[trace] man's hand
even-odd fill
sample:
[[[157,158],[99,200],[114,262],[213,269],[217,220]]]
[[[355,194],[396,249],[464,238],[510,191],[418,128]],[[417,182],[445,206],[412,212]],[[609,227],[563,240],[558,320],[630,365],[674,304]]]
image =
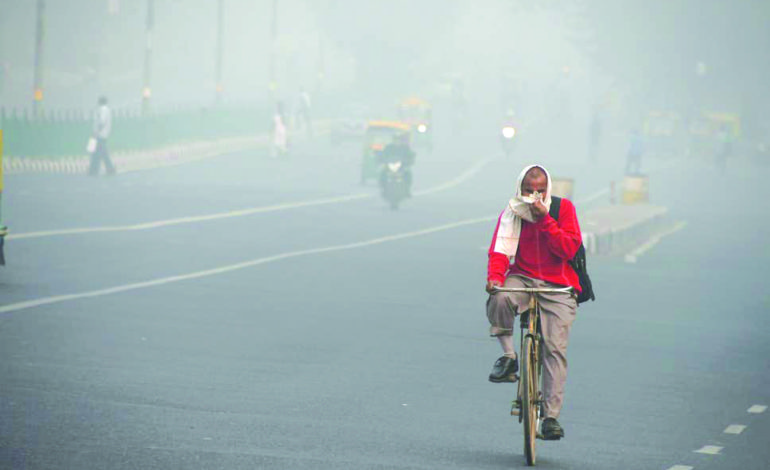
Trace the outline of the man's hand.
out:
[[[493,292],[494,287],[499,287],[503,284],[498,281],[492,280],[487,281],[486,290],[489,294],[492,294]]]
[[[538,199],[531,206],[531,211],[535,221],[539,221],[548,214],[548,210],[545,206],[542,201]]]

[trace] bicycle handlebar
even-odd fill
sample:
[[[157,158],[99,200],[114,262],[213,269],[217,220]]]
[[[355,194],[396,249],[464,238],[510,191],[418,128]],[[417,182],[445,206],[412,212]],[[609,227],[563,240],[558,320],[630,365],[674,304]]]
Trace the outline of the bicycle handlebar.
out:
[[[573,287],[569,286],[561,288],[519,288],[507,287],[493,286],[492,291],[493,293],[500,292],[516,292],[539,293],[569,293],[573,291]]]

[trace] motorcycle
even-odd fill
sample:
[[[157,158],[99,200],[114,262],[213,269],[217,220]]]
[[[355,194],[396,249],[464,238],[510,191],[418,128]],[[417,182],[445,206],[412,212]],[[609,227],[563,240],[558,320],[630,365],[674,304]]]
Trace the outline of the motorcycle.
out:
[[[506,158],[510,158],[515,150],[515,138],[517,133],[516,129],[512,124],[506,124],[502,126],[500,139],[502,148]]]
[[[406,176],[406,168],[401,161],[393,161],[385,164],[382,169],[383,177],[382,197],[389,203],[391,210],[397,210],[400,202],[408,197],[408,182]]]

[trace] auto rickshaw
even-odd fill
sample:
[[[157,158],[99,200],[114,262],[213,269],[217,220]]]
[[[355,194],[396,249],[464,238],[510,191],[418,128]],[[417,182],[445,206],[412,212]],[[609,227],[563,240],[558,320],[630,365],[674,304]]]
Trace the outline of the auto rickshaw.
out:
[[[397,137],[404,134],[409,135],[411,131],[411,127],[407,123],[396,121],[369,121],[365,132],[361,176],[361,183],[364,184],[368,180],[377,178],[379,173],[379,167],[378,158],[383,149]]]
[[[726,131],[726,135],[722,137],[734,142],[741,138],[741,127],[740,118],[737,114],[721,112],[706,112],[691,122],[690,129],[690,147],[689,151],[690,155],[701,156],[701,157],[711,155],[719,137],[721,131]]]
[[[400,103],[398,111],[400,120],[410,125],[413,130],[413,140],[415,147],[422,147],[431,151],[433,146],[433,133],[432,106],[425,100],[415,97],[411,97],[404,100]]]

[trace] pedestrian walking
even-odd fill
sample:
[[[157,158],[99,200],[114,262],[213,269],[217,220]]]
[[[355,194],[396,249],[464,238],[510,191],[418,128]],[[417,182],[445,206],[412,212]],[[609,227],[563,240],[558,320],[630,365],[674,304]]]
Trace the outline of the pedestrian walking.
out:
[[[644,151],[644,145],[643,138],[638,128],[634,128],[631,132],[630,136],[625,169],[625,174],[630,176],[633,175],[639,175],[641,168],[641,161]]]
[[[273,117],[272,134],[271,157],[275,158],[286,155],[288,151],[288,132],[285,117],[283,103],[280,101],[276,103],[276,109]]]
[[[107,175],[114,175],[116,171],[109,155],[107,141],[111,133],[112,125],[111,111],[108,106],[106,97],[102,96],[98,99],[98,107],[94,116],[92,140],[93,138],[96,143],[91,153],[89,172],[89,176],[98,176],[102,161],[104,164]]]

